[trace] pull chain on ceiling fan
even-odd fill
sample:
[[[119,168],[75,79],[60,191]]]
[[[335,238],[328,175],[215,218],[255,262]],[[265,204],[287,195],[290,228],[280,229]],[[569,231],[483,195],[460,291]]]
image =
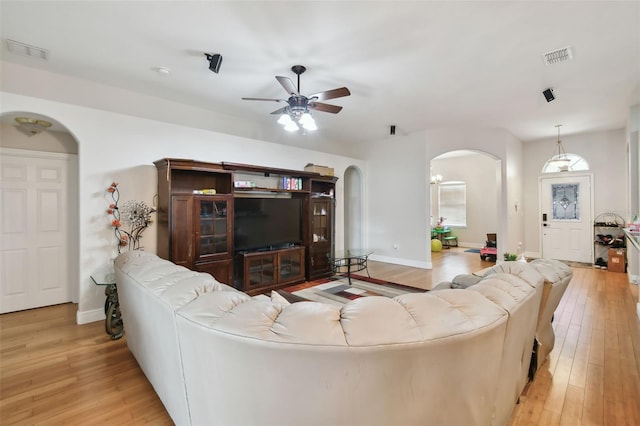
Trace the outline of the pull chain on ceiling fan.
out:
[[[270,113],[273,115],[281,115],[278,123],[283,124],[288,131],[294,131],[299,129],[298,124],[302,125],[305,130],[316,130],[317,128],[309,110],[325,112],[336,114],[342,110],[341,106],[323,103],[318,101],[338,98],[350,95],[350,91],[345,87],[338,88],[313,94],[309,96],[305,96],[300,93],[300,75],[306,71],[306,67],[299,65],[294,65],[291,69],[297,76],[297,88],[293,83],[290,78],[282,76],[275,76],[277,80],[289,95],[289,99],[275,99],[263,98],[243,97],[244,100],[272,101],[285,103],[288,105]]]

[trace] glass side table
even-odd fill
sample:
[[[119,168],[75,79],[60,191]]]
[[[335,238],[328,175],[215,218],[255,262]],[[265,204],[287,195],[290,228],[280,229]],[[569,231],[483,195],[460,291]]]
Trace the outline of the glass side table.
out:
[[[347,276],[349,285],[351,285],[351,273],[366,270],[368,276],[370,277],[367,264],[368,258],[373,252],[372,250],[364,249],[349,249],[345,250],[339,250],[335,252],[333,256],[330,256],[330,261],[332,262],[334,274],[340,272],[346,269]]]
[[[124,328],[119,305],[116,283],[115,274],[111,265],[105,265],[90,275],[91,278],[96,285],[105,286],[105,295],[106,297],[104,306],[105,316],[105,332],[110,335],[112,340],[116,340],[122,337]]]

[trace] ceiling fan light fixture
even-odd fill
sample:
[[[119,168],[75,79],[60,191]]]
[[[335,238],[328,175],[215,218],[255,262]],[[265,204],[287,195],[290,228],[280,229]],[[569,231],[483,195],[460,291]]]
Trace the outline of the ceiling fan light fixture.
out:
[[[304,124],[303,125],[304,130],[313,131],[317,130],[317,125],[312,120],[312,122]]]
[[[299,119],[299,122],[304,125],[305,124],[314,122],[314,121],[310,113],[306,112],[302,114]]]
[[[317,126],[312,116],[309,112],[304,112],[306,113],[303,113],[298,121],[303,127],[306,130],[312,131],[317,130]]]
[[[286,131],[293,132],[299,130],[299,128],[297,124],[295,122],[291,121],[291,122],[285,125],[284,128]]]
[[[280,116],[277,122],[285,127],[286,131],[296,131],[302,126],[304,130],[311,131],[317,130],[317,126],[314,119],[311,114],[311,111],[317,111],[336,114],[342,110],[341,106],[324,103],[319,101],[339,98],[347,96],[351,94],[348,88],[342,87],[317,93],[307,96],[300,93],[300,75],[306,71],[306,67],[299,65],[294,65],[291,69],[293,73],[297,75],[297,87],[290,78],[282,76],[275,77],[280,84],[289,96],[287,99],[243,97],[244,100],[278,102],[285,103],[287,106],[278,109],[270,114]]]
[[[299,128],[295,121],[293,120],[289,114],[290,113],[284,112],[280,117],[277,122],[282,125],[283,125],[285,130],[291,132],[299,130]]]
[[[289,115],[288,113],[283,113],[277,121],[277,123],[282,125],[285,126],[289,124],[293,121]]]

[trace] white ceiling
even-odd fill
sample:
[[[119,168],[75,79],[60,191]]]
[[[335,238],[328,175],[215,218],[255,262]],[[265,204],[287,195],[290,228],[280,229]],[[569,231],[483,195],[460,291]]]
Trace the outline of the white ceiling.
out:
[[[395,1],[1,1],[2,60],[151,95],[246,119],[263,128],[266,140],[296,144],[300,141],[285,135],[270,112],[282,106],[276,103],[243,101],[241,97],[285,98],[286,94],[273,76],[282,75],[296,79],[289,69],[295,64],[304,64],[308,69],[301,79],[301,93],[309,94],[347,85],[353,95],[325,102],[345,107],[338,115],[314,112],[319,131],[306,137],[315,141],[330,140],[346,143],[388,138],[390,124],[396,125],[398,135],[436,127],[504,128],[523,141],[556,136],[555,124],[563,124],[562,135],[625,127],[630,106],[640,103],[640,2],[580,1],[473,1],[469,2]],[[8,52],[6,38],[50,50],[48,62]],[[543,53],[570,45],[573,49],[574,60],[547,67],[542,60]],[[221,53],[223,60],[219,75],[210,72],[203,52]],[[547,103],[541,91],[553,87],[557,100]],[[159,66],[170,68],[170,75],[160,75],[154,69]]]

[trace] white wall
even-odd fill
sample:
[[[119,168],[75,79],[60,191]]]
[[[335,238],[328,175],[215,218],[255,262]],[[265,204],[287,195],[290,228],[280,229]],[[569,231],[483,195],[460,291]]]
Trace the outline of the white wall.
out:
[[[366,163],[365,184],[368,193],[366,206],[367,216],[367,240],[365,246],[375,251],[371,259],[418,267],[431,268],[430,253],[427,248],[429,227],[428,188],[428,160],[426,162],[424,136],[420,133],[406,136],[397,136],[383,140],[369,143],[364,150]]]
[[[89,322],[103,318],[104,289],[92,285],[89,275],[113,256],[115,247],[112,230],[105,210],[110,201],[105,190],[112,181],[120,182],[121,202],[134,199],[151,203],[156,192],[156,173],[153,161],[166,157],[187,158],[213,162],[226,161],[302,170],[308,162],[334,167],[337,176],[342,177],[347,166],[354,165],[365,171],[364,163],[360,160],[298,148],[227,135],[210,131],[37,98],[3,92],[0,113],[19,111],[31,112],[48,116],[64,125],[78,142],[79,218],[79,304],[78,323]],[[336,246],[343,245],[343,184],[341,178],[337,183]],[[145,233],[142,243],[146,250],[155,252],[156,230],[153,224]]]
[[[524,231],[525,223],[525,211],[523,207],[523,199],[525,195],[524,188],[523,163],[524,162],[523,151],[523,144],[510,135],[507,135],[506,148],[507,148],[506,165],[506,180],[507,196],[502,201],[506,202],[506,212],[508,231],[508,237],[504,249],[498,246],[499,254],[504,252],[517,253],[519,248],[525,251],[525,235]]]
[[[575,153],[587,160],[594,177],[594,212],[596,216],[604,212],[613,212],[626,218],[628,194],[626,148],[626,140],[623,129],[616,130],[561,136],[562,143],[567,153]],[[541,252],[540,239],[540,222],[538,206],[538,178],[545,163],[552,155],[556,145],[557,137],[543,140],[528,142],[524,143],[524,170],[523,177],[525,197],[524,201],[525,215],[525,250],[528,255],[539,257]]]
[[[432,159],[446,152],[458,150],[473,150],[487,153],[501,163],[496,174],[496,212],[498,243],[506,251],[515,252],[523,234],[522,213],[510,215],[506,207],[523,199],[521,179],[514,175],[510,181],[507,174],[518,172],[522,159],[519,141],[506,131],[498,129],[434,129],[368,143],[362,147],[367,163],[366,183],[367,191],[368,246],[377,251],[372,258],[394,263],[431,268],[431,252],[427,244],[430,234],[429,165]],[[400,247],[396,251],[394,245]]]

